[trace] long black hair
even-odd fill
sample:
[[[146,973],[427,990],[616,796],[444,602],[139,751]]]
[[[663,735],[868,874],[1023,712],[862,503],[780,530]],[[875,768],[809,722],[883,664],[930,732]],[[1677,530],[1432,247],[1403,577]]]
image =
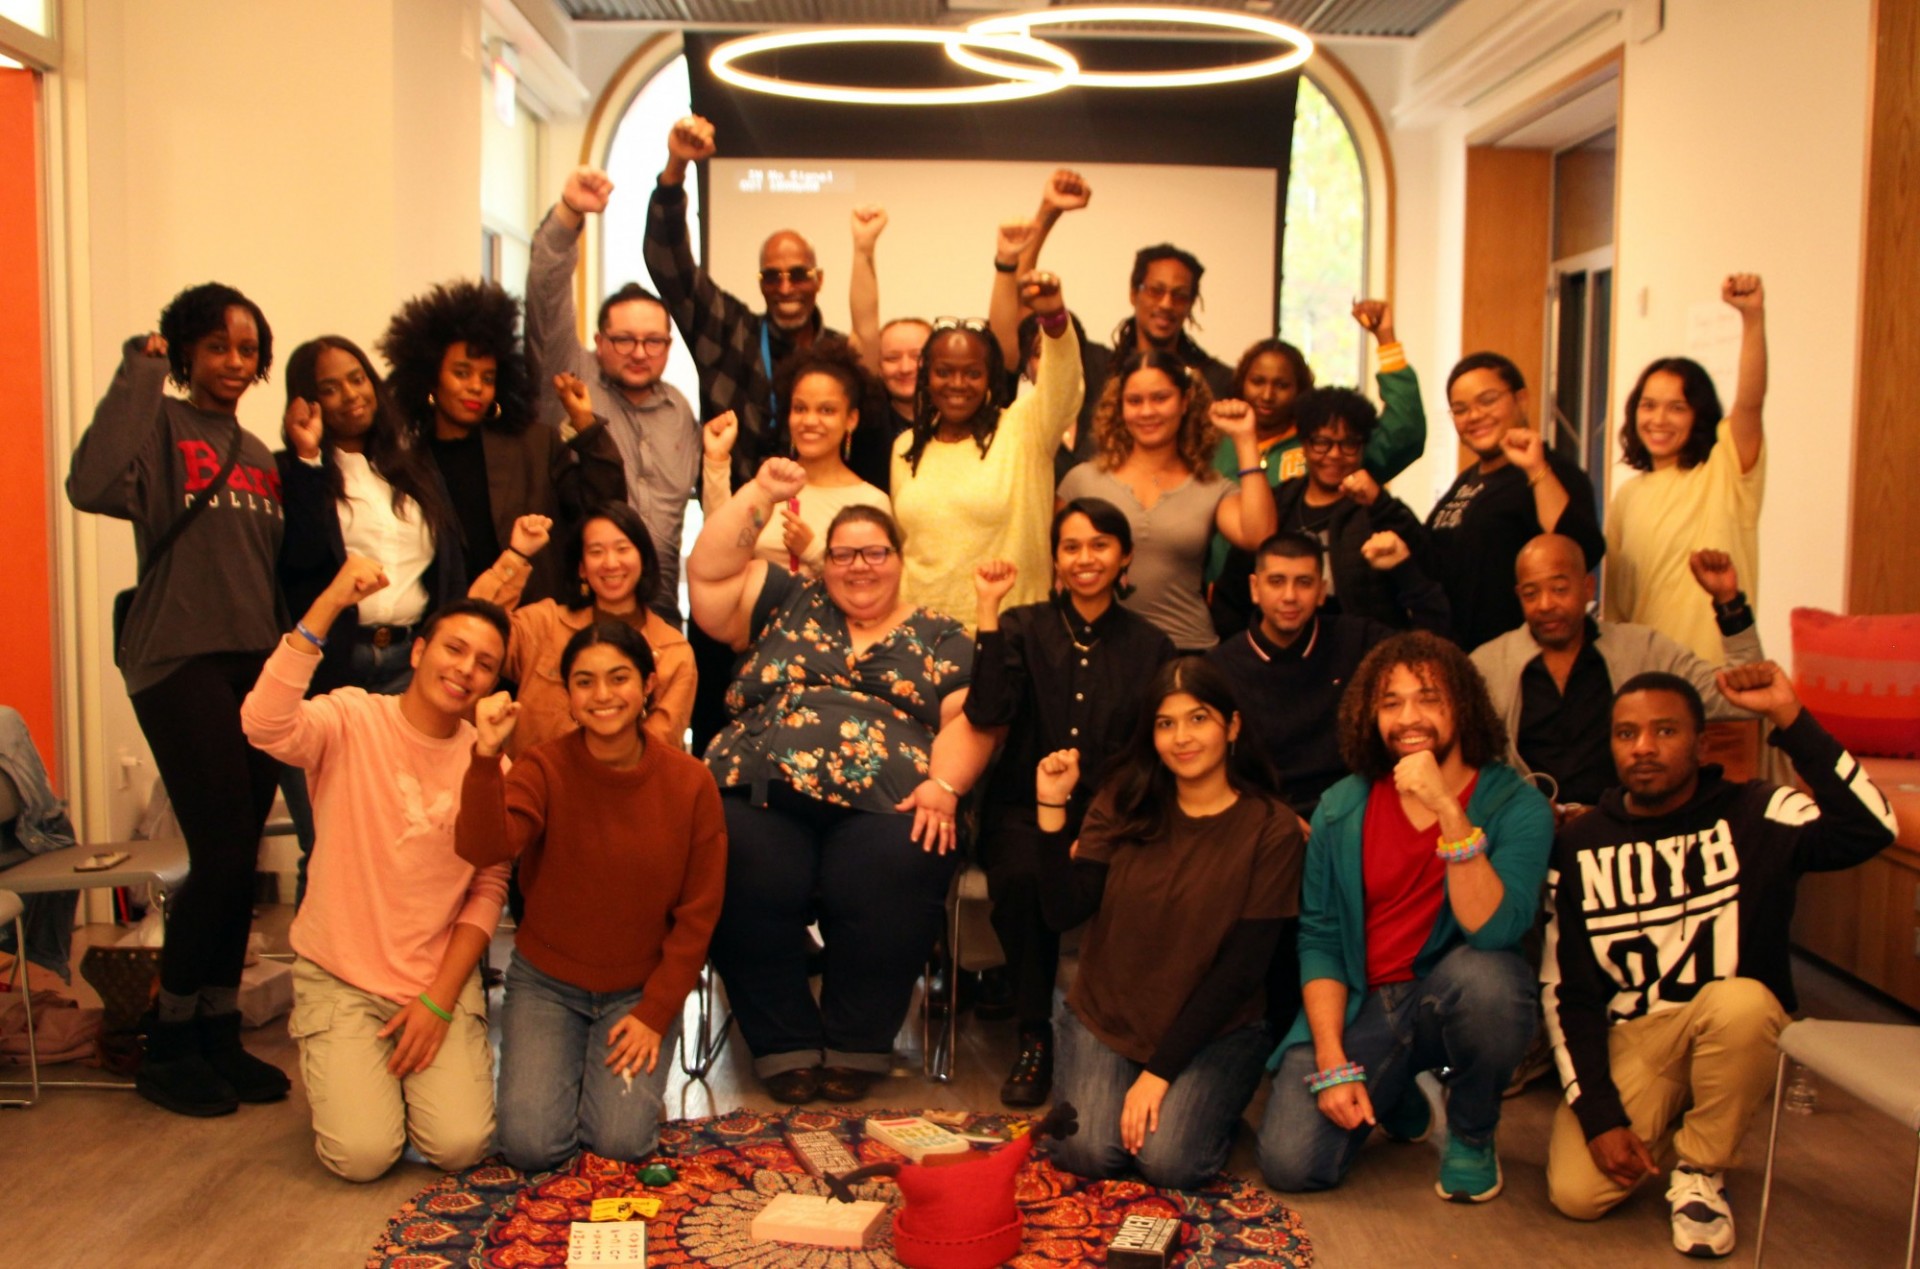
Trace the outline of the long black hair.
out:
[[[285,377],[288,404],[300,399],[318,403],[317,361],[322,351],[341,351],[355,358],[375,391],[375,411],[364,440],[364,454],[373,472],[391,487],[393,513],[399,515],[407,498],[413,500],[437,542],[443,533],[459,534],[436,474],[422,453],[411,444],[409,430],[390,400],[386,385],[365,352],[354,342],[339,335],[321,335],[300,345],[286,358]],[[320,442],[324,477],[331,498],[337,502],[345,495],[343,476],[334,457],[337,445],[332,431],[323,427]]]
[[[611,645],[621,652],[639,671],[644,678],[650,678],[655,674],[656,662],[650,646],[642,635],[624,622],[603,620],[589,625],[575,632],[564,647],[560,659],[561,676],[563,683],[569,678],[573,665],[579,654],[587,648],[602,644]]]
[[[581,611],[594,605],[595,594],[582,575],[584,556],[584,535],[589,524],[596,520],[607,520],[633,543],[640,557],[643,572],[634,594],[635,601],[644,609],[650,606],[658,591],[661,580],[656,549],[651,536],[638,513],[629,503],[609,501],[590,508],[569,533],[566,544],[563,567],[565,577],[572,579],[573,592],[563,600],[572,611]]]
[[[1116,834],[1122,839],[1140,841],[1160,837],[1168,831],[1177,801],[1177,781],[1160,756],[1154,742],[1156,716],[1169,695],[1187,693],[1229,722],[1240,712],[1228,676],[1205,657],[1185,656],[1163,663],[1147,690],[1143,712],[1125,748],[1115,756],[1103,783],[1111,790]],[[1227,780],[1238,793],[1278,796],[1278,784],[1260,746],[1247,736],[1241,742],[1230,743],[1226,767]]]
[[[229,308],[238,307],[248,312],[256,324],[258,339],[257,381],[266,382],[273,360],[272,329],[259,305],[235,288],[221,283],[209,282],[183,289],[164,307],[159,320],[159,333],[166,342],[171,380],[183,389],[190,386],[193,345],[208,335],[226,330],[226,313]]]
[[[393,400],[418,435],[432,435],[434,409],[431,403],[446,352],[453,344],[464,343],[471,354],[496,359],[495,411],[484,426],[516,435],[534,421],[534,391],[519,341],[520,302],[497,284],[463,280],[436,286],[403,304],[376,345],[392,369],[389,384]]]
[[[992,443],[1001,414],[1000,401],[1005,400],[1008,377],[1004,358],[998,342],[986,329],[975,330],[967,326],[936,325],[924,346],[917,372],[913,422],[910,431],[911,440],[905,456],[911,472],[917,475],[918,463],[939,429],[939,414],[931,399],[930,386],[931,348],[935,341],[953,334],[972,339],[985,350],[987,376],[986,391],[982,405],[970,421],[970,429],[979,452],[984,456]]]

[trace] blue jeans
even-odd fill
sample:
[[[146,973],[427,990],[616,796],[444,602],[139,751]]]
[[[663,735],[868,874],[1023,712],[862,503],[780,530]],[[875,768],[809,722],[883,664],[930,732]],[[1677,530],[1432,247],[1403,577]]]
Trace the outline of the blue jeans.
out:
[[[1116,1177],[1135,1170],[1152,1185],[1172,1189],[1198,1189],[1221,1172],[1231,1149],[1234,1126],[1258,1085],[1264,1058],[1272,1049],[1272,1034],[1261,1021],[1219,1036],[1202,1048],[1168,1088],[1160,1108],[1159,1125],[1136,1154],[1122,1145],[1121,1115],[1126,1093],[1146,1067],[1114,1051],[1087,1029],[1071,1009],[1063,1004],[1055,1014],[1055,1103],[1070,1102],[1078,1112],[1079,1132],[1049,1145],[1055,1166],[1088,1178]]]
[[[1531,1038],[1538,1015],[1535,978],[1523,957],[1513,951],[1483,951],[1461,944],[1446,954],[1425,979],[1387,985],[1368,993],[1357,1015],[1346,1025],[1342,1040],[1347,1059],[1366,1068],[1366,1089],[1376,1116],[1384,1115],[1405,1095],[1420,1095],[1413,1082],[1419,1071],[1445,1069],[1447,1131],[1464,1142],[1483,1147],[1492,1141],[1500,1117],[1502,1093]],[[1315,1050],[1310,1041],[1285,1050],[1259,1134],[1260,1167],[1269,1186],[1292,1193],[1330,1188],[1343,1181],[1371,1130],[1371,1124],[1345,1130],[1323,1114],[1304,1080],[1316,1070]]]
[[[655,1070],[635,1072],[631,1088],[605,1061],[611,1029],[643,998],[641,988],[609,993],[588,992],[542,973],[515,953],[507,969],[500,1021],[502,1040],[496,1104],[499,1147],[510,1165],[532,1173],[558,1167],[583,1148],[603,1157],[632,1161],[650,1154],[657,1146],[667,1080],[679,1026],[677,1019],[662,1038]]]

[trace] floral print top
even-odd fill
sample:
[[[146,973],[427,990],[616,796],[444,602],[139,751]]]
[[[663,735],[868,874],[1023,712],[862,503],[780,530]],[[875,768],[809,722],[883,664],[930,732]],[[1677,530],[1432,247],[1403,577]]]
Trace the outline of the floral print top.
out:
[[[817,801],[888,814],[926,778],[943,697],[969,684],[974,644],[958,620],[920,608],[855,658],[846,621],[820,581],[806,582],[772,565],[752,616],[755,640],[726,694],[731,721],[708,747],[706,763],[722,788],[746,786],[762,802],[766,784],[778,781]]]

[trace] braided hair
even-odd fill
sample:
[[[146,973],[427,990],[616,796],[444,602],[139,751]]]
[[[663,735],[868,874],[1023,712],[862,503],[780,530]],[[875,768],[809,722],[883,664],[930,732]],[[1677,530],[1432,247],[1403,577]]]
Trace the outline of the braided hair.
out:
[[[1004,400],[1008,375],[1003,355],[998,342],[989,332],[972,330],[965,327],[947,327],[935,330],[928,340],[918,367],[909,447],[905,455],[910,471],[917,475],[918,465],[927,447],[937,434],[940,424],[939,413],[932,400],[930,388],[930,371],[934,343],[941,339],[956,336],[973,340],[984,349],[987,374],[986,392],[981,406],[969,421],[970,432],[981,455],[986,454],[994,438],[1002,411],[997,402]]]

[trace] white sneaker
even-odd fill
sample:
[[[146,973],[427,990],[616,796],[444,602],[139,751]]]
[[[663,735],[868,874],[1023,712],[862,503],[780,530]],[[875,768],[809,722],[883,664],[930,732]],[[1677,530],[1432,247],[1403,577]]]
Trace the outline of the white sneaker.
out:
[[[1682,1254],[1697,1258],[1720,1258],[1729,1255],[1735,1248],[1734,1226],[1722,1172],[1697,1170],[1677,1165],[1672,1171],[1667,1197],[1670,1206],[1673,1246]]]

